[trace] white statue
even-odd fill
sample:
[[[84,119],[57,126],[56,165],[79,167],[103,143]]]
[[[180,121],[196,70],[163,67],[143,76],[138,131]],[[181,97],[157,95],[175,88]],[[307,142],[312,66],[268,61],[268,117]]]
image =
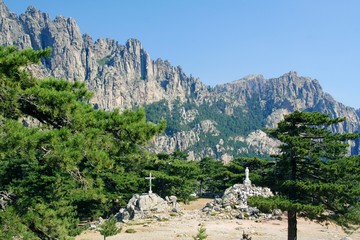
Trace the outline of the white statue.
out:
[[[251,185],[251,180],[249,178],[249,171],[248,167],[246,167],[245,172],[245,179],[243,183],[245,185]]]

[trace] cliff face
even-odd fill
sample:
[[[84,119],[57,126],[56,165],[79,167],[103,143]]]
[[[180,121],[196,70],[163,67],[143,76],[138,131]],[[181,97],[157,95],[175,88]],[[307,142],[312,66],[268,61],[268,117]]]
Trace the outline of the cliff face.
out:
[[[296,110],[309,111],[317,111],[326,113],[333,117],[346,117],[347,121],[333,128],[333,132],[356,132],[359,128],[359,117],[355,109],[346,106],[336,101],[328,94],[323,91],[318,81],[307,77],[298,76],[296,72],[290,72],[278,78],[266,79],[261,75],[254,75],[229,83],[217,86],[211,91],[208,98],[202,103],[213,107],[210,114],[204,115],[200,108],[204,105],[182,108],[184,120],[191,112],[193,116],[187,124],[194,127],[188,130],[179,131],[173,136],[163,136],[156,140],[157,150],[172,151],[177,148],[189,151],[195,159],[206,155],[217,156],[226,162],[239,155],[267,155],[276,153],[277,142],[267,137],[261,129],[266,128],[275,128],[284,115]],[[358,154],[358,143],[352,142],[352,154]],[[193,146],[202,141],[200,149]],[[212,144],[206,144],[210,141],[203,140],[212,138]],[[221,119],[217,115],[222,115]]]
[[[323,91],[318,81],[307,77],[298,76],[296,72],[290,72],[278,78],[264,79],[262,75],[253,75],[234,82],[217,86],[215,88],[216,95],[223,96],[226,101],[235,105],[245,106],[248,101],[255,96],[258,98],[261,109],[269,114],[265,127],[275,127],[280,118],[284,113],[288,113],[297,110],[318,111],[329,114],[334,117],[346,116],[348,120],[346,124],[338,126],[334,131],[345,132],[354,132],[358,130],[359,119],[355,109],[346,106],[336,101],[328,94]]]
[[[54,49],[51,58],[44,60],[41,67],[33,66],[32,70],[37,77],[53,76],[73,81],[77,80],[85,82],[90,90],[95,93],[92,101],[93,107],[111,110],[115,108],[126,109],[146,105],[150,121],[156,121],[162,117],[168,120],[169,127],[166,134],[155,139],[152,146],[155,151],[173,151],[177,149],[188,152],[192,159],[210,155],[220,158],[226,162],[239,155],[266,155],[275,151],[277,143],[267,137],[260,129],[267,127],[275,127],[282,116],[296,109],[328,113],[333,117],[346,117],[348,121],[332,130],[342,132],[353,132],[358,130],[360,121],[357,113],[354,109],[337,102],[328,94],[323,92],[318,82],[310,78],[298,76],[295,72],[290,72],[278,78],[266,79],[260,75],[253,75],[236,81],[211,88],[206,86],[199,80],[185,74],[181,68],[172,66],[169,62],[158,59],[153,61],[137,39],[129,39],[124,46],[112,39],[100,39],[95,41],[87,34],[82,35],[74,19],[61,17],[57,17],[53,20],[46,14],[32,7],[19,16],[10,12],[4,3],[0,0],[0,45],[16,45],[22,48],[42,49],[48,47]],[[357,145],[352,152],[357,153]]]
[[[207,87],[198,80],[192,77],[187,77],[180,67],[174,67],[167,61],[158,60],[153,61],[137,39],[129,39],[125,45],[119,45],[116,41],[109,39],[100,39],[94,42],[89,35],[82,35],[74,19],[61,17],[57,17],[52,21],[47,14],[43,13],[32,7],[28,8],[26,12],[18,17],[14,14],[0,0],[1,27],[0,45],[16,45],[22,48],[42,49],[48,47],[53,48],[52,57],[44,61],[44,68],[36,72],[41,76],[52,76],[73,81],[77,80],[86,82],[90,90],[95,92],[94,104],[100,108],[109,109],[118,108],[123,109],[150,103],[164,99],[171,100],[178,98],[183,101],[192,94],[206,91]]]

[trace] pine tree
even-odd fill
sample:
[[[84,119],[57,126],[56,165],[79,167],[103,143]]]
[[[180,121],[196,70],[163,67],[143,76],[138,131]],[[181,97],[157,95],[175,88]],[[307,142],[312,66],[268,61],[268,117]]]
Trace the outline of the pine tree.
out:
[[[229,183],[229,177],[232,173],[228,171],[226,166],[224,165],[222,161],[216,160],[208,157],[204,157],[199,163],[199,167],[201,172],[199,176],[200,184],[200,194],[205,193],[215,195],[220,193],[224,191],[232,183]]]
[[[170,155],[168,154],[158,154],[158,158],[155,163],[150,166],[149,171],[150,169],[156,178],[154,181],[154,192],[158,193],[162,197],[173,195],[177,196],[180,201],[187,203],[191,198],[190,194],[196,192],[198,188],[198,177],[200,173],[199,167],[197,163],[193,161],[187,161],[186,156],[178,151]]]
[[[206,240],[208,236],[206,233],[206,229],[203,224],[201,224],[198,230],[198,234],[192,238],[195,240]]]
[[[116,226],[116,223],[117,221],[115,217],[110,217],[110,218],[104,221],[100,226],[100,234],[104,236],[104,240],[106,240],[106,237],[112,236],[117,234],[120,233],[121,229]]]
[[[322,221],[331,220],[345,227],[349,227],[353,224],[359,224],[359,206],[358,197],[360,193],[360,188],[359,184],[360,176],[358,172],[360,157],[346,157],[348,147],[347,140],[358,138],[359,134],[346,134],[332,133],[329,128],[346,120],[342,118],[331,119],[326,114],[295,111],[287,116],[279,123],[277,128],[268,130],[269,135],[281,141],[280,152],[276,157],[275,179],[273,190],[279,194],[275,197],[268,199],[255,198],[249,199],[249,203],[265,209],[280,208],[288,213],[288,240],[297,240],[297,217],[301,216]]]
[[[35,51],[31,49],[20,51],[14,47],[0,47],[0,187],[0,191],[12,193],[6,207],[0,213],[0,239],[10,235],[21,238],[27,236],[31,239],[67,239],[69,235],[78,234],[77,224],[80,219],[95,217],[110,213],[113,202],[131,190],[125,187],[121,189],[122,181],[116,177],[132,173],[126,172],[132,165],[139,169],[141,165],[131,161],[142,158],[147,153],[141,147],[155,135],[163,131],[165,127],[164,122],[157,124],[146,122],[145,109],[140,109],[121,113],[117,110],[111,111],[96,110],[88,103],[92,95],[86,88],[84,83],[53,79],[53,78],[38,80],[26,71],[25,65],[39,62],[41,58],[49,55],[50,50]],[[22,123],[25,118],[33,123],[30,127]],[[136,193],[138,189],[130,189]],[[12,225],[18,226],[15,230]]]

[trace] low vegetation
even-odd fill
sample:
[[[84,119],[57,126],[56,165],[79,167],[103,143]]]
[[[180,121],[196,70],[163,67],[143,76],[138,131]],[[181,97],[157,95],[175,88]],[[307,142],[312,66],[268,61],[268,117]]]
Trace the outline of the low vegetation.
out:
[[[133,233],[136,233],[136,230],[131,228],[130,229],[126,229],[125,232],[127,233],[131,233],[129,234]]]
[[[201,224],[198,230],[198,231],[197,235],[192,238],[195,240],[203,240],[207,239],[206,229],[203,224]]]
[[[100,233],[103,237],[104,235],[104,240],[106,240],[106,237],[112,236],[117,234],[121,232],[121,228],[118,228],[116,225],[117,219],[114,217],[110,217],[101,224],[99,228],[100,229]]]

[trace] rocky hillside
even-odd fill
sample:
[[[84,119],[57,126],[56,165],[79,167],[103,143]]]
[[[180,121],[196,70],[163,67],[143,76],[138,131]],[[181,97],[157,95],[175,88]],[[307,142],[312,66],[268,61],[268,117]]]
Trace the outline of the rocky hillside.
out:
[[[165,134],[155,139],[151,147],[155,151],[173,151],[177,149],[188,152],[191,159],[197,159],[207,155],[214,156],[226,162],[237,156],[268,155],[276,150],[276,143],[267,137],[260,129],[267,127],[274,127],[283,115],[296,109],[329,113],[333,117],[343,116],[347,117],[347,122],[337,127],[334,131],[345,132],[353,132],[358,130],[360,122],[359,116],[355,110],[336,101],[328,94],[323,92],[318,82],[310,78],[298,76],[295,72],[290,72],[278,78],[266,79],[260,75],[253,75],[236,81],[211,88],[203,84],[199,79],[186,75],[180,67],[174,67],[169,62],[158,59],[153,61],[137,39],[130,39],[123,45],[112,39],[99,39],[95,41],[87,34],[82,34],[74,19],[61,17],[50,19],[49,15],[41,12],[33,7],[29,7],[25,13],[18,16],[10,11],[1,0],[0,1],[0,45],[16,45],[22,48],[40,49],[49,47],[53,49],[52,57],[43,61],[42,67],[32,67],[32,71],[39,77],[50,76],[66,79],[70,81],[84,81],[95,94],[92,102],[95,108],[112,109],[116,108],[125,109],[145,106],[149,120],[155,122],[164,117],[169,123]],[[358,144],[353,142],[352,154],[357,154]]]

